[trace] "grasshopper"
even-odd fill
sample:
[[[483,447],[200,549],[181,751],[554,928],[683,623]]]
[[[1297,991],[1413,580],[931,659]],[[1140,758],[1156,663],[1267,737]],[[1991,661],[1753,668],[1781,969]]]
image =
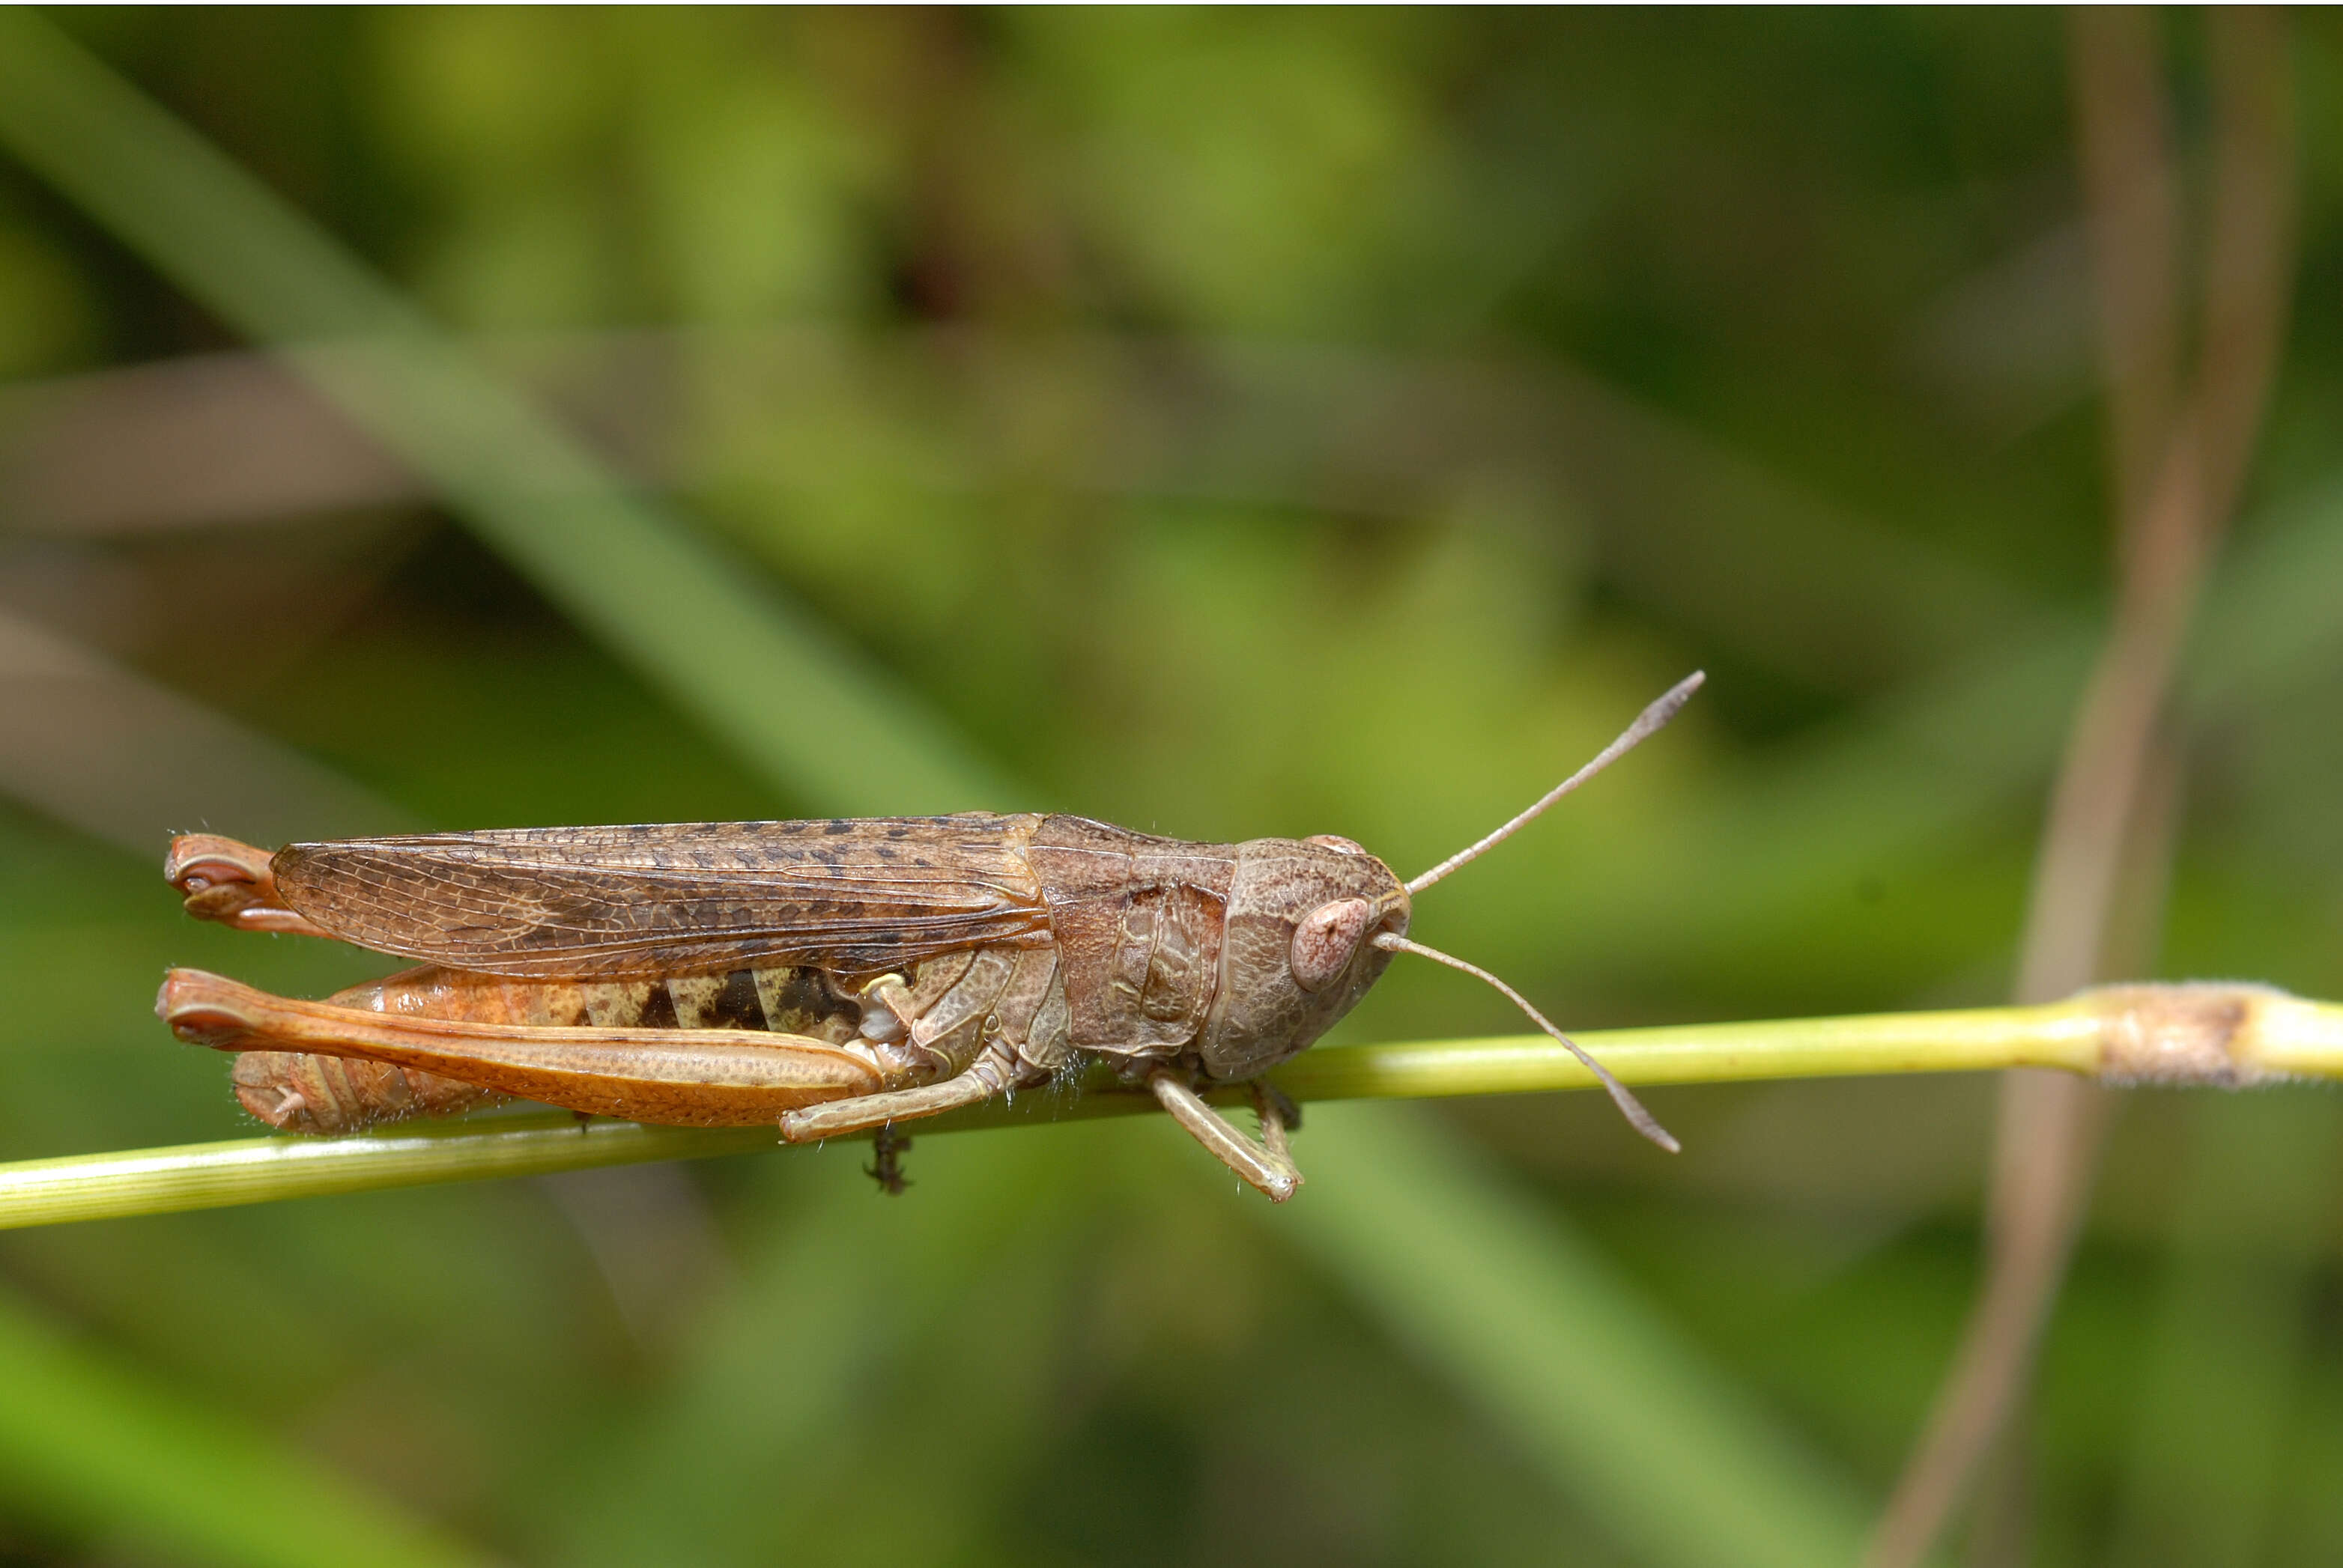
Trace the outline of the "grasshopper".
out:
[[[209,834],[177,839],[165,867],[191,914],[242,929],[322,935],[422,964],[318,1002],[279,998],[197,970],[169,971],[156,1010],[180,1039],[239,1054],[232,1077],[244,1106],[276,1127],[325,1134],[518,1096],[590,1113],[673,1125],[775,1124],[789,1143],[877,1131],[881,1183],[900,1191],[894,1125],[1065,1078],[1095,1058],[1147,1091],[1198,1141],[1275,1202],[1302,1182],[1287,1140],[1299,1114],[1263,1076],[1317,1040],[1404,951],[1487,981],[1589,1066],[1634,1127],[1666,1149],[1678,1147],[1622,1085],[1503,980],[1406,937],[1413,897],[1494,847],[1670,719],[1703,680],[1695,673],[1654,703],[1595,759],[1503,827],[1408,882],[1353,840],[1331,835],[1212,845],[1154,837],[1068,815],[1018,814],[503,830],[295,844],[271,854]],[[1249,1137],[1204,1098],[1214,1085],[1248,1086],[1260,1133]]]

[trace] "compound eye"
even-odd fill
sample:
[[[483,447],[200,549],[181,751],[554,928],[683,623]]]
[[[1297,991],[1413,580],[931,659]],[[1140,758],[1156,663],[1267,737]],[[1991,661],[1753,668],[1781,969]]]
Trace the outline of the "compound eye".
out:
[[[1303,990],[1316,992],[1339,977],[1347,967],[1373,918],[1373,909],[1365,900],[1351,899],[1328,903],[1314,910],[1296,927],[1290,947],[1290,969],[1295,981]]]
[[[1363,847],[1355,841],[1338,835],[1327,834],[1310,835],[1304,841],[1315,845],[1329,848],[1343,853],[1363,856],[1368,853]]]

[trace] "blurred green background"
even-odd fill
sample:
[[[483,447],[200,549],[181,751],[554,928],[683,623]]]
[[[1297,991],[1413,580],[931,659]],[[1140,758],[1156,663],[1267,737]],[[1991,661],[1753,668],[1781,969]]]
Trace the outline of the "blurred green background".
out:
[[[387,829],[990,808],[1062,809],[1198,839],[1341,831],[1411,873],[1503,820],[1692,667],[1712,681],[1674,729],[1534,830],[1425,898],[1415,926],[1578,1026],[1992,1003],[2006,996],[2041,805],[2105,610],[2108,506],[2062,20],[2054,13],[468,11],[81,11],[48,18],[313,224],[280,223],[169,164],[170,128],[64,70],[13,20],[0,233],[0,1159],[248,1135],[217,1058],[175,1045],[147,1010],[168,962],[314,995],[382,968],[366,956],[192,925],[156,872],[170,831],[206,828],[266,842]],[[1658,1156],[1592,1096],[1311,1112],[1302,1197],[1275,1211],[1151,1121],[920,1139],[902,1201],[875,1196],[858,1145],[0,1236],[0,1563],[1798,1563],[1855,1540],[1922,1419],[1975,1284],[1990,1082],[1920,1079],[1656,1092],[1685,1155]],[[2308,1090],[2128,1101],[2021,1435],[2036,1563],[2326,1563],[2343,1553],[2343,1106]],[[2179,849],[2157,969],[2343,996],[2343,28],[2297,17],[2302,191],[2297,315],[2247,500],[2187,669]],[[1349,1042],[1516,1030],[1503,1000],[1453,974],[1400,964],[1336,1037]],[[353,419],[259,347],[403,331],[421,368],[336,372]],[[2205,95],[2199,22],[2167,17],[2177,145],[2200,159]]]

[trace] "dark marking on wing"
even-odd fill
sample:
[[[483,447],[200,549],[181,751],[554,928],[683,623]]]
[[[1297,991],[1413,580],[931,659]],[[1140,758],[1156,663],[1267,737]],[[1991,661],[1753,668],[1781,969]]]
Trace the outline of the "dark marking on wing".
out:
[[[525,829],[295,844],[276,855],[272,869],[283,901],[330,934],[365,947],[474,971],[524,977],[612,979],[801,964],[844,975],[874,973],[933,955],[983,945],[1031,945],[1049,940],[1047,906],[1024,852],[1041,817],[969,814],[953,817]]]

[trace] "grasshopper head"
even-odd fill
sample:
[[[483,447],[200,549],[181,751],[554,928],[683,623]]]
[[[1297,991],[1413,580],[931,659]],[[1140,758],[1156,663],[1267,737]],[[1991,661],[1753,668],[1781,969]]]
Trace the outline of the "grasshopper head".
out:
[[[1222,949],[1220,983],[1195,1049],[1208,1075],[1223,1081],[1252,1077],[1305,1050],[1365,993],[1390,960],[1391,953],[1373,944],[1379,934],[1404,935],[1411,912],[1409,891],[1383,862],[1348,839],[1322,835],[1309,839],[1257,839],[1239,846]]]
[[[1483,969],[1406,939],[1412,898],[1498,845],[1667,722],[1704,680],[1697,671],[1648,706],[1634,723],[1594,759],[1503,826],[1411,880],[1402,883],[1382,861],[1348,840],[1326,835],[1304,840],[1262,839],[1240,845],[1230,894],[1218,993],[1194,1048],[1207,1073],[1222,1081],[1253,1077],[1306,1049],[1366,991],[1396,951],[1413,952],[1477,977],[1499,990],[1589,1068],[1636,1130],[1673,1153],[1678,1145],[1622,1084],[1510,986]]]

